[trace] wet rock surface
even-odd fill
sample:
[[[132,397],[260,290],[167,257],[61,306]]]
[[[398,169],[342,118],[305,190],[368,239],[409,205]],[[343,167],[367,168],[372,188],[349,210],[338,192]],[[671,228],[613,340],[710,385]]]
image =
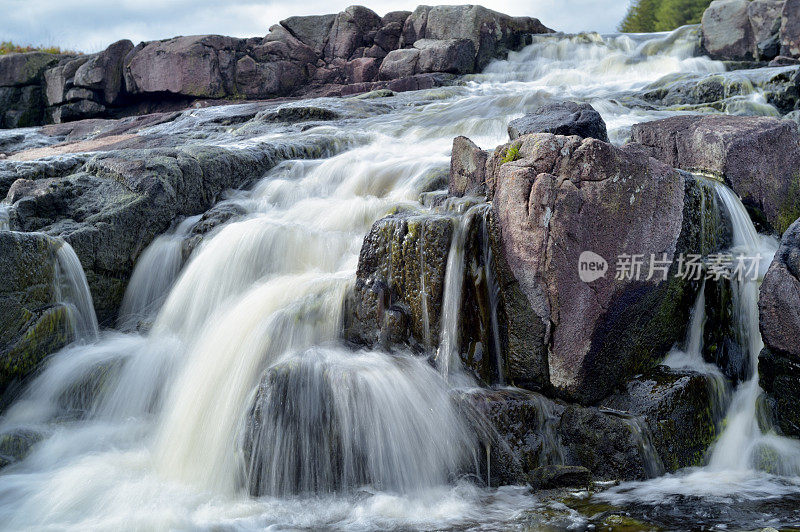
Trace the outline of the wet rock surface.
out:
[[[0,230],[0,269],[3,273],[0,279],[0,407],[4,406],[4,395],[9,394],[23,381],[33,373],[44,358],[73,340],[70,312],[58,299],[56,251],[63,244],[56,239],[40,234],[29,234]]]
[[[800,347],[797,336],[800,325],[800,222],[795,222],[784,234],[781,245],[761,285],[759,303],[761,331],[765,346],[759,360],[760,381],[773,406],[777,424],[786,435],[800,437],[800,355]]]

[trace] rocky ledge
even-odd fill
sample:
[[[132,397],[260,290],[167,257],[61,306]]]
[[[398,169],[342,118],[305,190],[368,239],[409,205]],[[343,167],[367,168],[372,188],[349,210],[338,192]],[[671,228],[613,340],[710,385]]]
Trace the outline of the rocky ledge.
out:
[[[39,53],[12,54],[0,57],[0,128],[13,128],[99,117],[111,117],[182,108],[197,100],[219,99],[238,100],[296,96],[353,94],[383,88],[399,91],[427,88],[446,82],[449,76],[479,72],[493,59],[529,44],[531,35],[552,32],[533,17],[511,17],[480,6],[421,6],[412,12],[398,11],[381,16],[362,6],[352,6],[337,14],[291,17],[271,27],[267,36],[244,39],[215,35],[183,36],[161,41],[143,42],[137,45],[123,39],[97,54],[76,56]]]

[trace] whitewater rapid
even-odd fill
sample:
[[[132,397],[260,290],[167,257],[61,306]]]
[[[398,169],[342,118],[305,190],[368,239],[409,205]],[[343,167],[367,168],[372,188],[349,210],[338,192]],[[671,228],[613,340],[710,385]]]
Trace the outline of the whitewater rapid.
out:
[[[420,209],[419,198],[429,185],[431,172],[447,170],[453,137],[464,134],[486,149],[506,142],[508,122],[552,99],[568,98],[591,103],[603,115],[614,143],[626,140],[631,124],[672,115],[675,111],[624,104],[624,99],[668,74],[724,72],[723,64],[693,55],[696,28],[657,35],[595,35],[538,37],[532,45],[457,85],[395,96],[399,103],[383,114],[315,127],[304,134],[336,138],[348,148],[329,159],[288,161],[271,170],[252,189],[231,194],[225,202],[243,213],[214,232],[185,260],[181,243],[191,219],[155,241],[140,259],[128,289],[118,330],[102,330],[98,338],[73,344],[52,357],[21,398],[0,418],[0,432],[29,429],[44,434],[27,458],[0,473],[0,529],[167,529],[345,528],[349,529],[508,527],[523,523],[544,504],[522,487],[486,489],[473,478],[486,472],[463,470],[481,450],[450,403],[448,378],[456,363],[450,326],[444,326],[441,356],[448,370],[443,375],[416,359],[377,352],[353,353],[339,344],[343,295],[353,282],[362,241],[373,222],[397,207]],[[348,477],[347,490],[337,491],[336,471],[317,477],[279,469],[294,452],[319,459],[319,447],[296,449],[289,443],[311,437],[319,417],[304,418],[304,427],[286,428],[283,420],[267,418],[259,438],[273,463],[248,465],[240,444],[252,400],[262,384],[267,397],[328,400],[345,415],[356,412],[347,435],[360,434],[387,460],[369,464]],[[275,396],[282,371],[297,371],[302,383],[315,383],[306,394]],[[103,377],[98,397],[83,397],[79,385]],[[350,380],[354,396],[337,395],[336,384]],[[192,127],[189,113],[168,127]],[[342,434],[335,440],[347,448],[358,448]],[[278,380],[266,386],[261,380],[267,370]],[[446,297],[456,309],[459,295],[451,291]],[[586,524],[581,516],[573,515],[571,525]],[[286,443],[278,439],[289,432],[296,436]],[[84,303],[84,323],[93,323]],[[219,139],[221,146],[245,142]],[[446,313],[446,324],[458,319]]]

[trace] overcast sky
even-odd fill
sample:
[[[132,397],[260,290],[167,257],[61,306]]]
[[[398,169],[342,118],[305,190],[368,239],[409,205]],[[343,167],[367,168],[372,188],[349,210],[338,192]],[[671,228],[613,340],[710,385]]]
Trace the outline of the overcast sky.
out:
[[[265,35],[271,25],[289,16],[337,12],[356,2],[345,0],[132,0],[0,0],[0,41],[9,40],[20,44],[55,45],[87,52],[99,51],[116,40],[127,38],[135,43],[174,36],[212,33],[242,37]],[[482,4],[504,13],[537,17],[546,25],[557,30],[571,32],[586,30],[609,32],[614,30],[625,13],[629,0],[495,0]],[[360,3],[382,15],[389,11],[405,9],[412,10],[416,5],[461,4],[465,1],[431,0],[366,0]]]

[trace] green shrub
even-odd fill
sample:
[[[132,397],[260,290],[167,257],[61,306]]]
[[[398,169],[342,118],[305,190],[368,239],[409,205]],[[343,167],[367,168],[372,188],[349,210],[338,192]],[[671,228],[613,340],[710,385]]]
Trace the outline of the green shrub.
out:
[[[619,31],[639,33],[650,32],[670,31],[687,24],[696,24],[700,22],[704,11],[710,4],[712,0],[632,0],[629,10],[619,27]]]

